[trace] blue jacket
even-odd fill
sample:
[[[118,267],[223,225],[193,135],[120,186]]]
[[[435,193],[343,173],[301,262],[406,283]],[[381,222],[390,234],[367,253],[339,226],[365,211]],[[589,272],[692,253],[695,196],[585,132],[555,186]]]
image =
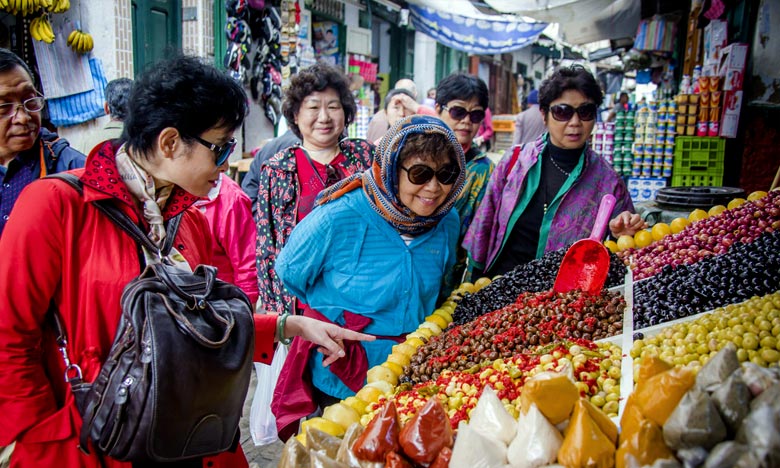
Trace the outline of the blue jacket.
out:
[[[277,273],[290,293],[337,324],[344,325],[343,310],[369,317],[373,322],[362,331],[372,335],[399,336],[413,331],[435,307],[445,273],[455,262],[460,222],[454,209],[432,230],[413,239],[408,247],[397,231],[370,206],[362,190],[358,189],[314,210],[296,226],[277,260]],[[329,395],[343,399],[353,394],[335,375],[321,365],[321,355],[317,352],[309,363],[315,387]],[[384,362],[396,342],[389,340],[378,340],[363,344],[366,350],[369,368]]]

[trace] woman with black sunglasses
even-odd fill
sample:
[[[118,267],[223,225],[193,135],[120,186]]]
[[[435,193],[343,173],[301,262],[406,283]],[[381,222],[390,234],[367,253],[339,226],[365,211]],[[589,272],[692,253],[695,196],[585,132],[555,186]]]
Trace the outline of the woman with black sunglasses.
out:
[[[303,314],[376,336],[376,341],[363,343],[345,342],[348,358],[335,367],[323,368],[319,357],[309,354],[313,347],[295,339],[278,382],[272,407],[282,437],[289,436],[299,419],[313,412],[318,405],[324,407],[352,395],[364,385],[368,369],[385,361],[393,346],[419,325],[434,307],[442,291],[442,278],[454,263],[459,227],[458,216],[452,207],[461,192],[465,177],[463,152],[451,130],[436,117],[414,115],[400,120],[380,141],[377,158],[369,169],[342,181],[320,194],[316,209],[296,227],[277,260],[277,271],[286,288],[307,305]]]
[[[354,119],[356,112],[355,101],[349,86],[349,78],[340,70],[321,61],[294,76],[285,92],[283,113],[293,133],[300,139],[301,143],[282,150],[263,163],[259,170],[256,220],[257,234],[257,272],[261,306],[264,310],[279,313],[298,313],[295,301],[283,287],[275,270],[276,257],[284,246],[293,228],[312,210],[316,196],[324,189],[344,178],[368,167],[373,157],[374,146],[362,139],[342,139],[345,129]]]
[[[601,89],[591,73],[580,65],[557,70],[539,89],[539,103],[547,130],[536,141],[511,148],[493,172],[485,196],[463,243],[469,254],[470,277],[504,274],[518,265],[540,257],[546,252],[559,249],[590,235],[601,198],[606,193],[614,195],[617,201],[609,227],[613,236],[630,235],[647,226],[638,215],[632,214],[634,208],[624,183],[603,158],[591,150],[588,143],[595,124],[596,114],[603,99]]]
[[[456,202],[455,209],[459,214],[461,223],[460,232],[460,241],[464,238],[475,213],[486,191],[487,183],[495,165],[480,148],[478,144],[474,144],[474,140],[486,116],[489,98],[488,89],[484,81],[475,76],[463,73],[455,73],[444,78],[437,86],[435,109],[439,116],[453,131],[465,154],[466,166],[466,177],[464,189],[460,197]],[[453,280],[458,281],[462,278],[466,263],[466,252],[459,248],[458,261],[454,268]]]

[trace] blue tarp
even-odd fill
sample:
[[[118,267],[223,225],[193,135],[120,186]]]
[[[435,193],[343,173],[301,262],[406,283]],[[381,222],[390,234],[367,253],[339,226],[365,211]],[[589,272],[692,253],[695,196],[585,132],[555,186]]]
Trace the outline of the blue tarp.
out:
[[[497,54],[517,50],[534,43],[548,24],[541,22],[531,23],[525,22],[520,19],[508,19],[502,16],[492,19],[474,18],[452,14],[442,11],[410,4],[410,15],[415,29],[433,38],[438,42],[457,50],[475,54]]]

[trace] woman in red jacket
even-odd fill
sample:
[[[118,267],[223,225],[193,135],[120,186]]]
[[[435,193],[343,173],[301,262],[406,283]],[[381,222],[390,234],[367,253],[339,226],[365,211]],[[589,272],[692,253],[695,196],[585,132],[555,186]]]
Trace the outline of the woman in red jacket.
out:
[[[59,308],[69,339],[70,359],[80,366],[86,381],[94,381],[113,341],[120,314],[119,300],[124,286],[140,273],[139,250],[135,242],[89,202],[110,199],[145,229],[152,241],[161,244],[165,236],[164,221],[184,212],[170,257],[191,267],[211,261],[211,237],[206,218],[191,205],[214,187],[236,142],[232,134],[242,123],[247,111],[247,98],[239,84],[194,57],[176,57],[153,67],[134,84],[125,129],[126,144],[116,147],[110,141],[92,151],[83,170],[72,171],[83,181],[83,196],[61,180],[38,180],[25,189],[12,212],[0,244],[0,363],[0,446],[16,441],[11,467],[130,467],[127,463],[82,452],[77,445],[81,422],[71,391],[63,378],[64,366],[51,332],[45,330],[44,317],[51,301]],[[255,315],[255,361],[271,362],[274,341],[296,335],[317,343],[329,363],[342,356],[341,339],[365,339],[361,335],[303,317],[280,318],[274,315]],[[234,452],[195,461],[195,465],[235,467],[248,466],[240,448]]]

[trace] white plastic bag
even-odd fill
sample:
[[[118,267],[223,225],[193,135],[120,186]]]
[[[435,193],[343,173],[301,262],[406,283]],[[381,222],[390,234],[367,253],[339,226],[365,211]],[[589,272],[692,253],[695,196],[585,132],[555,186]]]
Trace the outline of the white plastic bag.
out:
[[[499,440],[489,439],[462,421],[459,425],[457,438],[454,446],[449,468],[503,468],[507,462],[507,448],[505,444]]]
[[[271,404],[275,387],[280,373],[288,353],[288,347],[278,344],[271,365],[255,362],[254,364],[257,376],[257,384],[251,406],[250,413],[249,427],[253,441],[256,446],[268,445],[278,440],[278,436],[275,418],[271,410]]]
[[[507,445],[511,442],[515,435],[517,424],[515,420],[506,410],[503,404],[492,387],[486,385],[483,392],[470,416],[469,426],[489,439],[498,440]]]
[[[533,403],[527,413],[520,416],[517,427],[517,435],[509,445],[507,457],[511,465],[515,468],[535,468],[544,466],[555,461],[564,438],[558,431],[544,416]]]

